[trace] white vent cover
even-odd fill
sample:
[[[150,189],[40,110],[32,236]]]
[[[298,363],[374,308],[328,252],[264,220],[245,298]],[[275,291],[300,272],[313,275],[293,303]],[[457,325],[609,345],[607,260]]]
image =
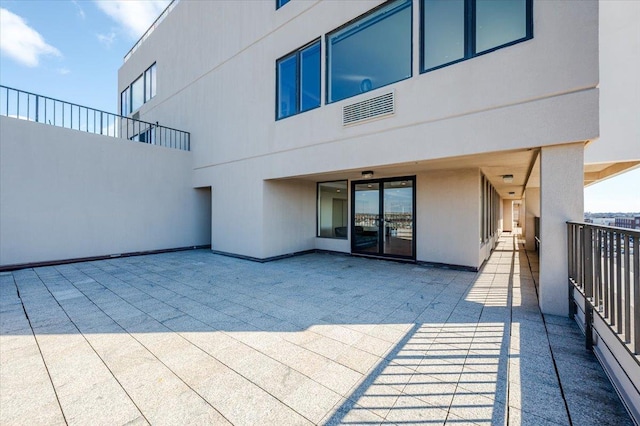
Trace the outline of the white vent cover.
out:
[[[373,118],[378,118],[394,114],[395,110],[395,103],[394,92],[390,92],[385,94],[349,105],[343,106],[343,125],[347,125],[354,124],[369,120]]]

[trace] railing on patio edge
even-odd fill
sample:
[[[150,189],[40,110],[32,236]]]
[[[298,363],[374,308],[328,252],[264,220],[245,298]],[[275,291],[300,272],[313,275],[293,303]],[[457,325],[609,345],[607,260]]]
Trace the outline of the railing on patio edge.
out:
[[[574,222],[567,222],[568,237],[569,303],[569,312],[572,317],[576,312],[576,305],[573,299],[573,288],[577,289],[584,296],[585,304],[585,322],[586,348],[593,349],[592,323],[594,313],[599,316],[628,351],[639,365],[640,343],[640,256],[637,243],[640,239],[640,231],[621,228]]]
[[[131,118],[28,92],[0,85],[0,115],[25,120],[81,131],[183,150],[190,151],[190,133],[160,125]]]

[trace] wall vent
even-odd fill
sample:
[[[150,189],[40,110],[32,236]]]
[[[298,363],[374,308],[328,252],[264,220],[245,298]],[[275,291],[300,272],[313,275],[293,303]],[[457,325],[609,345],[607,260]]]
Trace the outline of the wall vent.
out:
[[[390,92],[385,94],[349,105],[343,106],[343,124],[344,126],[363,122],[372,119],[392,115],[395,111],[395,101],[394,92]]]

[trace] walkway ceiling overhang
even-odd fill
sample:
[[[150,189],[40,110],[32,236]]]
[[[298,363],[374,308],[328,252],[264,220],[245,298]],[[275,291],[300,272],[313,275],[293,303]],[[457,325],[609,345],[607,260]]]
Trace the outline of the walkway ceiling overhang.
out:
[[[422,172],[443,171],[452,171],[466,169],[479,169],[483,173],[496,189],[502,198],[509,199],[518,199],[522,198],[525,186],[538,153],[538,149],[531,148],[522,150],[504,151],[481,154],[411,162],[376,166],[370,164],[357,169],[344,170],[293,177],[289,178],[318,182],[349,179],[354,180],[362,180],[361,172],[366,169],[374,171],[374,178],[415,175]],[[510,183],[504,182],[503,175],[513,175],[513,179]],[[509,192],[514,192],[514,195],[509,195]]]

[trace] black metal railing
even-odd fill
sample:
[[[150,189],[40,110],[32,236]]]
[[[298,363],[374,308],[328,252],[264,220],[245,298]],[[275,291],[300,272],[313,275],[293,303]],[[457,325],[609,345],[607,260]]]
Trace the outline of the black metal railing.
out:
[[[92,133],[189,151],[190,147],[190,134],[183,131],[127,117],[24,91],[0,85],[0,115]]]
[[[583,294],[585,301],[586,346],[592,349],[592,330],[593,314],[599,315],[629,351],[636,356],[637,361],[640,354],[640,256],[637,243],[640,239],[640,231],[621,228],[574,222],[568,222],[568,250],[570,299],[569,304],[571,316],[575,313],[576,306],[572,296],[574,287]]]

